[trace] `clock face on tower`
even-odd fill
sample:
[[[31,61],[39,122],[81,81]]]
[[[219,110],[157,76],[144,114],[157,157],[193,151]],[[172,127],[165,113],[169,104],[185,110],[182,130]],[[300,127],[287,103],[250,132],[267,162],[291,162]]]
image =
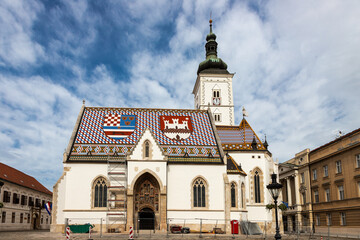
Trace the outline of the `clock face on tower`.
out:
[[[213,105],[220,105],[221,102],[219,97],[213,97]]]

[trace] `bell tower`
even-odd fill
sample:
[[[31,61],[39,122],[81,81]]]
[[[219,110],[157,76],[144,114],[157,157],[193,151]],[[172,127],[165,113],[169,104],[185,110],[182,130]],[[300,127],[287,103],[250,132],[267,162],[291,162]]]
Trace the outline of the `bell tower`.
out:
[[[216,125],[234,125],[234,107],[233,100],[232,79],[234,75],[227,71],[227,64],[222,59],[217,57],[217,47],[216,36],[212,31],[212,21],[210,18],[210,32],[206,37],[206,42],[205,46],[206,54],[206,59],[199,64],[196,82],[193,89],[195,109],[205,109],[210,108],[211,112],[213,115]]]

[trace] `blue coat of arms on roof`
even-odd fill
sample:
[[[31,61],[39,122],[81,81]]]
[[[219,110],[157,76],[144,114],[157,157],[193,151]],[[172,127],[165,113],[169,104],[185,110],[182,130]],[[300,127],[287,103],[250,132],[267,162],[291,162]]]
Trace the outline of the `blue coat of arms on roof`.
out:
[[[104,121],[103,128],[105,135],[113,139],[117,140],[121,140],[129,136],[134,132],[136,124],[136,116],[134,115],[127,115],[111,114],[107,114],[109,115],[105,115]]]

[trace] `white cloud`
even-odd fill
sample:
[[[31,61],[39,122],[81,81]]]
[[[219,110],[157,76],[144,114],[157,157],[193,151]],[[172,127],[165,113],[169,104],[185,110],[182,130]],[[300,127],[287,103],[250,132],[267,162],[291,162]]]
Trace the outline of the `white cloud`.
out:
[[[43,10],[43,6],[35,1],[17,1],[9,0],[0,2],[0,27],[1,31],[0,40],[0,66],[7,67],[21,68],[30,64],[36,64],[38,59],[44,57],[44,50],[42,46],[33,40],[32,29],[34,22],[37,18],[37,14]]]
[[[43,171],[42,175],[36,175],[36,178],[41,181],[45,178],[51,179],[51,183],[47,182],[47,187],[52,191],[52,185],[59,176],[61,171],[62,155],[68,141],[81,105],[81,101],[64,88],[56,84],[51,83],[46,79],[39,77],[23,78],[4,75],[0,74],[0,103],[1,101],[0,110],[1,114],[0,123],[0,143],[2,147],[0,151],[1,161],[26,173],[33,175]]]

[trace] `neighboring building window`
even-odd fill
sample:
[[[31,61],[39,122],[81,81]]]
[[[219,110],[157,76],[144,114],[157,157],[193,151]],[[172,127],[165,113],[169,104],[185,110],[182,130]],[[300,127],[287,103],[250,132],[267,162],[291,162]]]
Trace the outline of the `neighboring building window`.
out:
[[[193,186],[193,206],[196,207],[206,207],[206,186],[205,182],[202,178],[198,178],[194,181]]]
[[[41,224],[43,224],[43,216],[41,216]]]
[[[301,183],[305,183],[305,178],[304,173],[301,173]]]
[[[344,212],[340,212],[340,224],[342,225],[346,225],[346,216]]]
[[[23,195],[21,197],[21,205],[26,205],[27,203],[27,196]]]
[[[326,189],[325,190],[325,196],[326,202],[329,202],[330,200],[330,189],[328,188]]]
[[[313,169],[313,180],[317,180],[317,169]]]
[[[35,205],[36,207],[40,207],[41,205],[40,199],[36,199],[35,201]]]
[[[326,214],[327,218],[327,225],[330,226],[332,225],[332,220],[331,213],[328,213]]]
[[[236,207],[236,185],[233,181],[233,183],[231,183],[231,207]]]
[[[324,172],[324,177],[328,177],[328,167],[326,164],[323,168]]]
[[[320,214],[316,214],[315,217],[316,225],[319,226],[320,226]]]
[[[343,185],[339,185],[341,186],[338,186],[339,196],[339,200],[344,200],[344,189]]]
[[[360,154],[357,154],[356,157],[356,167],[359,168],[360,168]]]
[[[15,193],[13,193],[13,204],[19,204],[20,200],[20,198],[19,194]]]
[[[27,217],[27,223],[30,223],[30,214],[28,212]]]
[[[306,204],[306,193],[304,192],[303,191],[302,196],[303,204]]]
[[[243,182],[241,185],[241,200],[242,198],[241,204],[242,208],[245,208],[245,186]]]
[[[45,208],[45,200],[42,200],[41,204],[42,208]]]
[[[15,223],[15,215],[16,217],[15,212],[12,212],[12,218],[11,222],[14,223]]]
[[[20,213],[20,223],[23,223],[23,217],[24,217],[23,213]]]
[[[221,120],[221,114],[219,113],[215,113],[214,115],[214,119],[216,122],[220,122]]]
[[[93,203],[95,208],[98,207],[107,207],[107,186],[105,178],[101,177],[99,177],[99,178],[95,180],[93,188],[94,194],[94,203]]]
[[[3,202],[10,202],[11,192],[5,191],[3,193]]]
[[[48,224],[48,216],[46,219],[46,224]]]
[[[33,197],[29,197],[28,207],[29,206],[34,206],[34,202]]]
[[[2,213],[2,223],[5,223],[6,221],[6,213],[4,210]]]
[[[341,161],[339,160],[340,161],[336,161],[336,173],[341,173],[342,171]]]
[[[258,171],[255,171],[254,180],[255,199],[255,203],[261,203],[261,199],[260,182],[260,177]]]
[[[314,190],[314,195],[315,203],[318,203],[319,201],[319,194],[318,190]]]

